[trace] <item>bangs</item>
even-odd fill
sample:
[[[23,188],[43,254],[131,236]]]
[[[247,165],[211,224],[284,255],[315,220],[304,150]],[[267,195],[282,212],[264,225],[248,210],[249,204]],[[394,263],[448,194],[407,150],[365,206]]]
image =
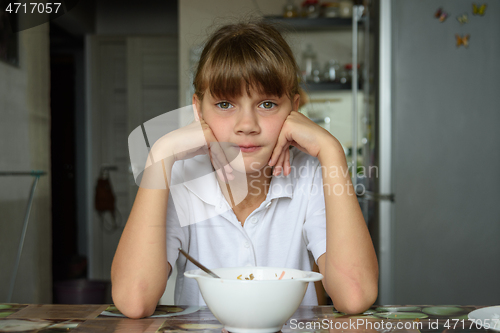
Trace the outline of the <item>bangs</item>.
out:
[[[242,32],[233,30],[212,43],[209,42],[202,53],[197,73],[194,82],[196,93],[201,99],[207,90],[216,98],[236,98],[241,96],[244,88],[250,97],[253,89],[260,94],[271,95],[280,97],[286,94],[291,98],[298,93],[298,78],[299,70],[291,51],[284,41],[286,48],[276,41],[276,36],[269,36],[246,31]]]

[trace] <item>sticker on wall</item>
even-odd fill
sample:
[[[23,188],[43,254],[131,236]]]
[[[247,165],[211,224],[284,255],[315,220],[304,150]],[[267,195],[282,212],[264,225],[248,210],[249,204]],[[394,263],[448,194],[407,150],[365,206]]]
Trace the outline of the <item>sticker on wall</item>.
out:
[[[468,23],[468,18],[467,14],[464,13],[464,14],[457,16],[457,18],[458,22],[462,25],[466,23]]]
[[[483,4],[480,6],[473,4],[473,15],[475,15],[484,16],[487,5],[488,4]]]
[[[470,36],[471,35],[467,34],[462,37],[460,35],[456,34],[456,45],[458,49],[461,45],[464,45],[465,48],[468,48],[468,43]]]
[[[444,22],[447,18],[448,17],[448,13],[444,12],[441,7],[434,13],[435,18],[438,18],[440,22]]]

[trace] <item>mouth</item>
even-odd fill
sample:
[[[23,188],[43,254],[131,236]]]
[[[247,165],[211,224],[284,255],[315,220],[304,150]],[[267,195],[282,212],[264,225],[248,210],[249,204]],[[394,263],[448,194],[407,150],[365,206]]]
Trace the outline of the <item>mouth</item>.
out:
[[[256,151],[260,149],[262,147],[260,146],[238,146],[241,151],[247,153]]]

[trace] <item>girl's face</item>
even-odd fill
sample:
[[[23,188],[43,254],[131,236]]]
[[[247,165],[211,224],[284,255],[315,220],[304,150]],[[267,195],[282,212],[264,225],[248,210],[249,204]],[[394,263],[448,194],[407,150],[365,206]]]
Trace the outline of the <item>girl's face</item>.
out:
[[[268,164],[283,124],[292,110],[298,110],[299,102],[299,94],[295,95],[293,102],[285,95],[280,97],[260,94],[254,90],[250,90],[251,98],[247,94],[244,88],[241,97],[216,99],[207,90],[201,102],[195,94],[193,100],[199,115],[210,127],[216,138],[221,143],[228,143],[233,147],[227,149],[241,150],[246,170],[242,170],[241,166],[231,165],[235,171],[244,172],[248,174],[257,173]]]

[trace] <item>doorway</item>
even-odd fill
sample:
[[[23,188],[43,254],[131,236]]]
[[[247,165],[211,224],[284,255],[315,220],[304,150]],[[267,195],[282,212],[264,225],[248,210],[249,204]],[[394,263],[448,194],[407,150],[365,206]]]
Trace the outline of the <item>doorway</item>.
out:
[[[52,275],[53,285],[61,281],[80,278],[87,278],[86,259],[79,250],[82,237],[78,224],[77,203],[77,172],[78,132],[79,106],[78,96],[84,93],[78,90],[83,88],[82,76],[78,75],[79,71],[78,66],[82,66],[80,56],[83,52],[83,38],[79,36],[74,36],[51,22],[50,27],[50,59],[51,81],[50,93],[51,103],[51,148],[52,222]],[[55,304],[59,301],[54,289],[53,299]]]

